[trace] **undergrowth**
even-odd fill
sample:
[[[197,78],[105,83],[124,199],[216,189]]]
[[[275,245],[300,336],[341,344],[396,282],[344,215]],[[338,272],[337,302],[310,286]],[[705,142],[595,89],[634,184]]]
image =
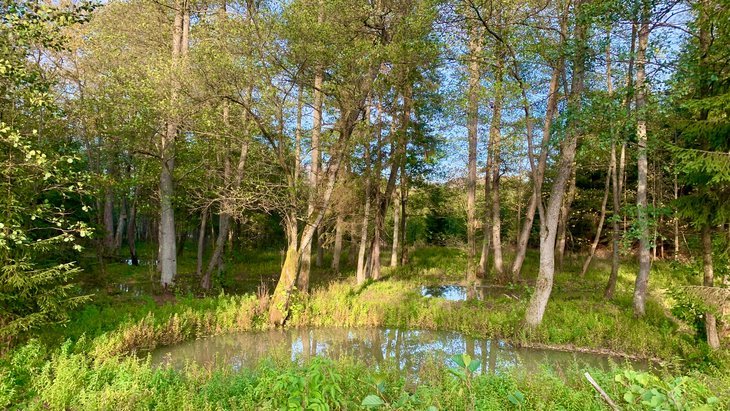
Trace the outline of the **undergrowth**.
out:
[[[183,370],[157,368],[131,354],[210,335],[267,328],[268,295],[264,294],[225,295],[200,298],[188,293],[163,302],[145,294],[134,298],[99,295],[94,303],[74,312],[70,323],[44,332],[0,360],[0,407],[67,409],[351,409],[370,406],[362,401],[368,396],[379,408],[435,409],[601,409],[605,405],[578,372],[559,377],[548,371],[535,375],[505,374],[474,375],[467,383],[440,365],[425,367],[418,385],[409,384],[394,367],[374,370],[351,360],[331,361],[320,359],[302,364],[273,359],[238,373],[200,368],[192,364]],[[688,409],[728,407],[730,378],[725,368],[730,362],[726,351],[713,352],[687,327],[670,316],[663,294],[654,290],[644,318],[638,319],[631,314],[631,265],[623,267],[615,299],[607,301],[600,296],[606,270],[600,264],[583,279],[576,277],[571,261],[559,276],[541,327],[527,333],[522,322],[534,275],[529,258],[523,282],[490,294],[486,299],[455,302],[420,296],[420,284],[457,283],[464,277],[460,250],[428,249],[415,251],[408,266],[384,270],[385,279],[356,286],[352,279],[332,280],[315,288],[309,295],[295,294],[288,323],[292,326],[382,327],[458,331],[472,337],[502,339],[517,345],[553,346],[564,349],[579,349],[663,360],[673,366],[671,374],[650,378],[615,370],[611,373],[592,371],[603,388],[629,408],[649,407],[643,401],[660,401],[681,395]],[[659,267],[653,281],[661,285],[675,281]]]

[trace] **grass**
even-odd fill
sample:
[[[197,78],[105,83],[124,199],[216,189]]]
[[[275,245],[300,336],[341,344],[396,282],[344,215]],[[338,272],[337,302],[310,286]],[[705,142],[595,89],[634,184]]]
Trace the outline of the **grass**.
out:
[[[245,252],[226,262],[225,274],[217,280],[216,294],[202,297],[195,287],[193,255],[181,260],[181,284],[172,300],[158,298],[153,266],[132,267],[121,263],[108,264],[103,273],[90,273],[83,279],[86,289],[98,289],[94,302],[75,312],[70,323],[43,331],[35,339],[0,361],[0,407],[67,409],[175,409],[275,409],[321,405],[332,408],[357,409],[365,396],[376,393],[387,408],[424,409],[432,405],[440,409],[501,409],[520,406],[529,409],[600,409],[604,405],[577,371],[564,379],[547,372],[530,376],[516,374],[476,376],[467,382],[441,366],[432,366],[417,389],[408,386],[394,369],[376,372],[353,361],[317,361],[300,365],[284,361],[264,362],[254,369],[235,374],[224,370],[205,370],[192,367],[181,371],[158,369],[127,354],[210,335],[267,328],[268,295],[257,286],[270,282],[278,272],[280,264],[278,251]],[[311,295],[295,295],[289,326],[372,326],[459,331],[473,337],[497,338],[521,345],[604,352],[661,360],[672,366],[661,379],[647,383],[649,388],[667,393],[675,389],[675,374],[686,374],[682,397],[699,406],[713,396],[719,397],[718,407],[730,405],[729,376],[722,368],[729,364],[727,351],[712,353],[690,328],[668,315],[671,302],[662,289],[685,280],[668,264],[655,264],[651,281],[652,292],[644,319],[635,318],[631,311],[633,264],[623,265],[614,301],[601,298],[609,267],[599,259],[584,279],[578,276],[582,261],[568,259],[560,272],[542,325],[528,334],[521,323],[536,271],[536,254],[528,254],[523,283],[509,288],[507,293],[495,292],[483,301],[454,302],[420,296],[419,285],[462,282],[465,265],[463,251],[451,248],[425,248],[412,251],[409,266],[384,269],[385,279],[356,287],[351,270],[337,276],[325,269],[314,271]],[[601,384],[616,399],[622,399],[630,386],[642,387],[641,383],[621,384],[612,375],[593,371]],[[516,390],[525,395],[524,403],[514,404],[515,394]],[[385,384],[382,393],[377,387],[379,378]],[[155,250],[143,249],[142,259]],[[316,387],[309,386],[314,380],[322,383]],[[108,288],[98,286],[105,283],[116,284]],[[240,296],[226,293],[247,291]],[[146,283],[148,288],[133,288]]]

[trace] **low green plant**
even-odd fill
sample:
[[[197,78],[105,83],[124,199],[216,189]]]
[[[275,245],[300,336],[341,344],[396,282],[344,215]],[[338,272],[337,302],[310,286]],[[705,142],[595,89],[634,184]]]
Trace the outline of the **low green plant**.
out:
[[[646,372],[639,372],[631,370],[625,370],[624,372],[615,376],[615,381],[619,383],[625,390],[622,397],[626,404],[632,409],[673,410],[713,410],[720,406],[720,400],[710,392],[704,386],[688,376],[682,376],[665,380]]]

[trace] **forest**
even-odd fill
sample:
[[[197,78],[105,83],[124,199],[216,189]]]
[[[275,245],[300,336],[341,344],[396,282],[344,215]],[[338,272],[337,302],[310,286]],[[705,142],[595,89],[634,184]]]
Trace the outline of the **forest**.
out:
[[[358,410],[730,410],[730,0],[0,0],[0,408],[11,410]]]

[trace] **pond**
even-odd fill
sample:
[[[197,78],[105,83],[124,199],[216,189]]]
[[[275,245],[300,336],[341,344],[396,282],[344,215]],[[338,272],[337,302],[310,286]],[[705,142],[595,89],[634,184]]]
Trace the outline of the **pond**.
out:
[[[603,355],[536,349],[519,348],[497,340],[470,338],[456,332],[417,330],[404,330],[385,328],[299,328],[293,329],[249,332],[205,338],[155,350],[151,354],[151,360],[154,366],[169,366],[180,369],[189,362],[208,368],[219,368],[228,367],[236,371],[254,366],[261,360],[270,356],[282,356],[293,361],[301,361],[316,355],[333,359],[347,357],[356,359],[370,366],[389,364],[398,367],[407,378],[416,376],[423,365],[431,358],[446,365],[453,365],[449,359],[453,355],[468,353],[480,362],[479,373],[499,373],[521,368],[529,372],[536,372],[547,366],[562,370],[575,367],[583,368],[590,367],[609,370],[612,363],[623,364],[626,360]],[[631,362],[635,368],[646,368],[646,364]]]
[[[443,298],[448,301],[465,301],[469,296],[469,292],[468,287],[461,285],[427,285],[421,287],[421,295],[425,297]],[[473,288],[473,297],[482,300],[484,300],[490,297],[503,296],[513,299],[518,299],[517,293],[505,287],[493,286],[484,286],[478,285]]]

